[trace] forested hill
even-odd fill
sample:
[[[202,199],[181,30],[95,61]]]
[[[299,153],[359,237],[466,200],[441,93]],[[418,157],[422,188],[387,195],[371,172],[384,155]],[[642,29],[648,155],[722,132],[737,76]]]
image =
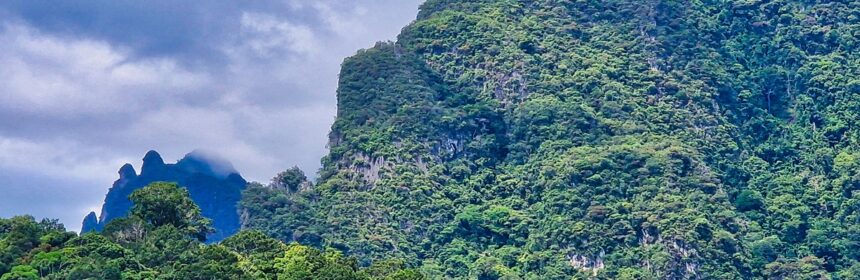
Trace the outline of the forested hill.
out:
[[[316,186],[274,188],[257,186],[246,189],[242,203],[243,226],[260,229],[283,240],[338,248],[368,264],[371,259],[401,257],[431,278],[498,279],[860,279],[860,142],[860,51],[860,1],[740,0],[673,1],[663,0],[471,0],[427,0],[415,21],[404,29],[396,42],[379,44],[344,61],[338,92],[338,114],[330,136],[330,150]]]

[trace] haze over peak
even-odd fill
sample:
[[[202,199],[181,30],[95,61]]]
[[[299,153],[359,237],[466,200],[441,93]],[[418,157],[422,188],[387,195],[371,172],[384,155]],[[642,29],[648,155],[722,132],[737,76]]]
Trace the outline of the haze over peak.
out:
[[[225,178],[232,174],[237,174],[238,172],[228,160],[214,152],[200,149],[196,149],[190,153],[186,154],[182,159],[177,162],[177,166],[191,172],[198,172],[212,175],[221,178]]]

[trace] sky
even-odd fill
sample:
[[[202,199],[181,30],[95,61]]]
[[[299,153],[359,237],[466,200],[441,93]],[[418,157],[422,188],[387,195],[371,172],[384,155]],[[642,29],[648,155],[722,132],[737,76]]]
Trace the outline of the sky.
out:
[[[203,149],[229,160],[247,180],[266,182],[278,172],[297,165],[313,177],[326,151],[327,135],[336,114],[337,75],[343,59],[379,41],[394,40],[402,28],[415,19],[421,0],[342,0],[190,1],[178,0],[150,1],[110,0],[50,1],[0,0],[0,191],[0,217],[28,214],[39,218],[58,218],[70,230],[79,230],[82,218],[90,211],[98,211],[122,164],[131,163],[138,169],[147,150],[157,150],[167,162],[174,162],[194,149]]]

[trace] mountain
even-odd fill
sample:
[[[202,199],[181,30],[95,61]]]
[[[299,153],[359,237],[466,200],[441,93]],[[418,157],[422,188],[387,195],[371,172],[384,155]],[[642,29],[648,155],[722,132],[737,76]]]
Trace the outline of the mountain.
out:
[[[367,265],[371,259],[396,257],[407,260],[432,278],[489,279],[854,279],[860,270],[860,117],[860,6],[854,1],[747,0],[676,1],[660,0],[561,1],[557,0],[426,0],[415,22],[404,28],[396,42],[380,43],[343,61],[338,91],[338,114],[330,135],[329,151],[315,186],[298,191],[263,187],[247,188],[241,203],[244,227],[259,229],[282,240],[341,249]]]
[[[108,222],[114,219],[127,216],[132,204],[128,197],[133,192],[151,183],[160,181],[175,182],[188,190],[193,201],[200,206],[203,216],[212,220],[215,231],[207,237],[209,241],[218,241],[237,233],[240,227],[237,207],[241,194],[247,183],[230,163],[201,151],[193,151],[174,164],[166,164],[156,151],[149,151],[144,157],[140,174],[137,174],[132,165],[126,164],[119,169],[119,178],[108,191],[100,214],[96,220],[96,213],[90,213],[83,221],[82,232],[101,231]]]

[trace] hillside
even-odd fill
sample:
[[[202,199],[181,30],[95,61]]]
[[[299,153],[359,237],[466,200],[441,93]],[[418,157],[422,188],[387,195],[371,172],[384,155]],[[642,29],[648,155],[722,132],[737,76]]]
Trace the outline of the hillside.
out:
[[[396,42],[379,44],[344,61],[338,91],[338,114],[330,135],[330,150],[315,186],[301,189],[250,187],[242,199],[243,226],[260,230],[283,240],[337,248],[367,264],[372,259],[402,257],[432,278],[499,279],[548,279],[581,278],[616,279],[854,279],[860,277],[860,207],[857,116],[860,92],[860,4],[853,1],[743,0],[683,1],[429,0],[424,3],[416,21],[404,29]]]

